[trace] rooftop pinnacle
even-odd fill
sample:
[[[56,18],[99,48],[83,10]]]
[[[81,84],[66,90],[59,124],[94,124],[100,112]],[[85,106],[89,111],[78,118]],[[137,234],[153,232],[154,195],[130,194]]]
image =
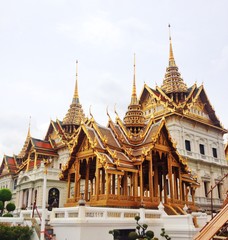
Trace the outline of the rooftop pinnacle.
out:
[[[169,58],[169,64],[167,68],[166,67],[166,72],[165,77],[163,81],[161,88],[166,94],[172,93],[176,93],[187,92],[187,85],[186,85],[181,77],[181,74],[179,73],[177,65],[176,65],[174,57],[172,44],[170,30],[169,31],[169,39],[170,43]],[[170,29],[170,24],[169,27]]]
[[[82,107],[79,101],[78,88],[78,61],[76,61],[76,80],[74,93],[72,103],[64,119],[63,120],[63,125],[80,125],[81,121],[82,120],[84,119],[84,115]]]

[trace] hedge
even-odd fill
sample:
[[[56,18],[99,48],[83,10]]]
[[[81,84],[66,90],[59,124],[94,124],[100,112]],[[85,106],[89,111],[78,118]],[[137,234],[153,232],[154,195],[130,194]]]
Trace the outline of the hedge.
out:
[[[0,223],[0,239],[3,240],[30,240],[33,232],[32,228],[25,226],[13,226],[1,225]]]

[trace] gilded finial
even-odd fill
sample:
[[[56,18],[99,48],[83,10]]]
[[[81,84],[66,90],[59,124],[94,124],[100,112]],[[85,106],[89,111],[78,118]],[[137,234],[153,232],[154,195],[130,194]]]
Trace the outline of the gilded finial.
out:
[[[75,88],[74,95],[74,99],[78,99],[77,100],[79,99],[78,90],[78,60],[76,60],[76,79]]]
[[[27,134],[29,138],[31,135],[30,131],[31,125],[31,115],[29,118],[29,123],[28,134]]]
[[[116,102],[114,106],[114,111],[117,117],[118,117],[118,114],[116,110]]]
[[[137,100],[136,89],[136,62],[135,64],[136,60],[136,56],[134,52],[134,69],[133,82],[132,95],[131,100],[131,104],[137,104]]]
[[[89,113],[92,118],[93,118],[93,116],[91,110],[92,106],[90,105],[89,109]]]
[[[169,29],[169,37],[170,45],[169,60],[169,66],[176,66],[173,53],[172,43],[171,36],[171,32],[170,28],[171,28],[170,24],[168,25]]]
[[[108,111],[108,107],[107,105],[106,111],[107,115],[109,118],[110,120],[111,118]]]

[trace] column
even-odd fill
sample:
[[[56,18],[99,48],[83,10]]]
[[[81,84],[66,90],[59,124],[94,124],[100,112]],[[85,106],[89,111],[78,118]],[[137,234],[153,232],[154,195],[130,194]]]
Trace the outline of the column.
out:
[[[182,182],[181,171],[180,167],[178,168],[179,172],[178,170],[179,178],[179,182],[180,196],[180,200],[182,200],[183,193],[182,190]]]
[[[169,155],[168,157],[168,174],[170,189],[170,197],[173,202],[174,195],[173,197],[173,186],[172,171],[172,159]]]
[[[67,196],[69,200],[70,197],[70,180],[71,174],[72,173],[68,172],[68,183],[67,188],[68,186],[67,192]]]
[[[88,201],[88,192],[89,178],[89,159],[86,159],[86,172],[85,187],[85,201]]]
[[[28,200],[28,204],[27,208],[30,209],[32,208],[32,194],[33,190],[31,187],[29,190]]]
[[[143,200],[143,182],[142,169],[142,163],[140,166],[140,174],[139,172],[140,176],[140,196],[142,202]]]
[[[150,193],[151,201],[153,201],[153,195],[154,197],[153,188],[153,171],[152,156],[149,162],[149,189]]]
[[[18,208],[21,208],[23,203],[23,190],[20,190],[19,193],[19,201]]]

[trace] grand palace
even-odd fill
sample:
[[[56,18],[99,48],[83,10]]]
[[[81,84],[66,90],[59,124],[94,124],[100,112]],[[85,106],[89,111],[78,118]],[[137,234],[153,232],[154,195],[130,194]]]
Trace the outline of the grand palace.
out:
[[[79,100],[78,77],[77,62],[76,66],[76,78],[72,101],[64,119],[51,120],[44,139],[37,139],[32,136],[29,128],[22,150],[16,155],[4,155],[0,169],[0,188],[10,188],[13,194],[13,199],[18,209],[31,209],[35,201],[37,208],[42,207],[43,185],[44,173],[47,178],[46,197],[46,204],[50,206],[55,202],[57,207],[70,207],[77,206],[81,198],[90,206],[103,207],[120,207],[157,209],[160,203],[163,203],[166,213],[170,215],[184,214],[182,209],[185,205],[190,211],[211,211],[211,203],[215,211],[221,208],[228,189],[228,178],[224,178],[228,171],[228,147],[224,143],[224,134],[228,133],[219,120],[210,102],[203,85],[197,86],[196,82],[191,86],[187,86],[182,77],[175,61],[171,38],[170,43],[169,59],[162,85],[152,88],[145,83],[140,95],[136,95],[135,59],[133,69],[133,78],[128,108],[122,120],[115,110],[116,119],[112,120],[107,110],[108,120],[107,126],[101,126],[94,118],[91,113],[89,118],[84,115],[83,107]],[[213,187],[213,195],[209,193]]]

